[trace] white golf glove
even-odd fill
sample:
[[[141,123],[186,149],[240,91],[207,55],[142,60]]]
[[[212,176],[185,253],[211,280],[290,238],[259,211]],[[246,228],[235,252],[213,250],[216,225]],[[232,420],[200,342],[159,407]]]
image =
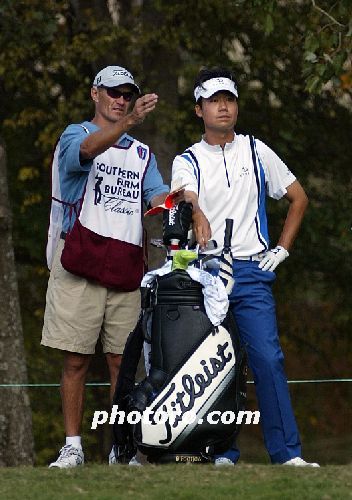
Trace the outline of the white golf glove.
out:
[[[281,246],[277,246],[273,249],[267,251],[264,257],[260,262],[258,267],[264,271],[269,271],[273,272],[279,264],[285,260],[289,255],[287,250]]]

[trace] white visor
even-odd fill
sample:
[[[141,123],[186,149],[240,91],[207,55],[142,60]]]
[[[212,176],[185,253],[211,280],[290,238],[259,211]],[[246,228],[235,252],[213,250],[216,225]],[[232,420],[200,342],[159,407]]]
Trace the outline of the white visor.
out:
[[[228,78],[220,77],[216,77],[218,78],[213,78],[206,81],[201,85],[195,88],[194,95],[196,102],[202,97],[204,98],[208,98],[218,92],[223,91],[227,91],[233,94],[238,99],[238,93],[236,85],[234,81]]]

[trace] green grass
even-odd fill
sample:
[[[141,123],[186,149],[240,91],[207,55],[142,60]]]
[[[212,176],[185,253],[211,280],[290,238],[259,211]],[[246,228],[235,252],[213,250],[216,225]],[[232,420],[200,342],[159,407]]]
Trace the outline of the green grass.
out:
[[[319,469],[307,468],[302,469],[277,466],[250,464],[242,464],[232,468],[216,468],[210,465],[174,465],[134,467],[98,465],[91,464],[81,468],[65,470],[50,469],[42,467],[33,468],[29,467],[7,468],[0,469],[0,498],[6,500],[23,499],[92,499],[103,500],[120,498],[147,499],[204,499],[208,500],[226,498],[251,499],[316,499],[323,500],[352,498],[352,465],[336,466],[324,466]]]

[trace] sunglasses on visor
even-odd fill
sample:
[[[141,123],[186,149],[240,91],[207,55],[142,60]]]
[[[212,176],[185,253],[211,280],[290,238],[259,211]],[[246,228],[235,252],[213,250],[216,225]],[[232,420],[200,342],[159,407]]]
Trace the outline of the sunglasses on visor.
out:
[[[130,102],[134,96],[134,92],[128,91],[123,92],[115,88],[111,87],[100,86],[99,88],[103,88],[107,91],[106,92],[109,97],[119,99],[122,95],[123,99],[127,102]]]

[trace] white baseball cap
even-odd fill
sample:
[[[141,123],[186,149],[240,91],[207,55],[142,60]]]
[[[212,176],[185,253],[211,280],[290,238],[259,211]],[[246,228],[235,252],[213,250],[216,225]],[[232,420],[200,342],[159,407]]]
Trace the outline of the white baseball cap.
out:
[[[107,66],[98,73],[94,78],[93,85],[98,87],[102,86],[109,87],[114,87],[127,84],[132,86],[139,95],[140,90],[134,81],[132,74],[124,68],[119,66]]]
[[[222,77],[217,77],[208,80],[203,83],[194,89],[194,95],[196,102],[202,97],[204,98],[208,98],[220,91],[227,91],[233,94],[238,99],[238,92],[237,87],[234,81],[228,78]]]

